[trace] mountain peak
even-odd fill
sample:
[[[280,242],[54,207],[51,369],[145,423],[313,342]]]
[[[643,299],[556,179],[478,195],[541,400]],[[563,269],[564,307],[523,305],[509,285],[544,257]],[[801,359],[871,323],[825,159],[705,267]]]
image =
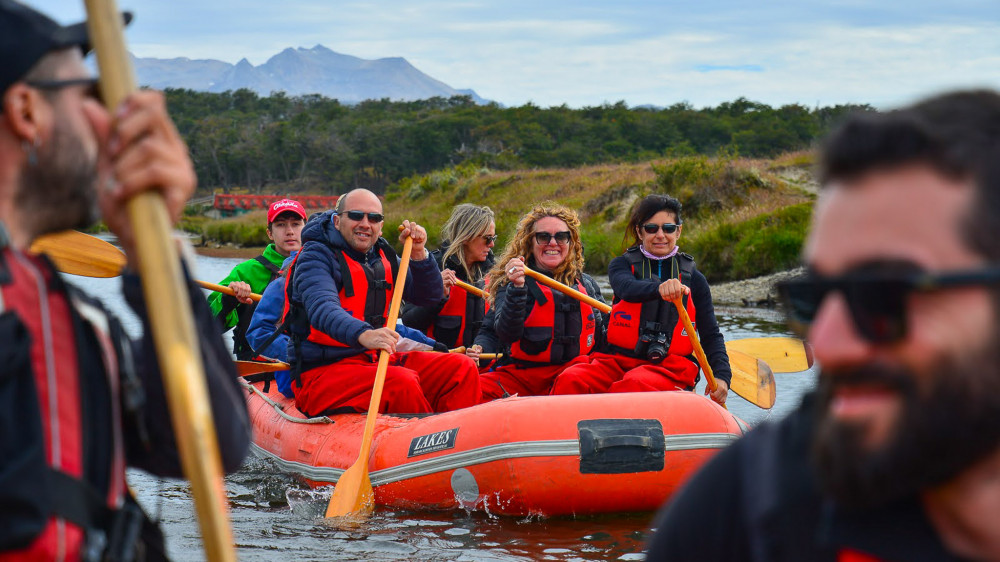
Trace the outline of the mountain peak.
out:
[[[136,58],[136,72],[139,83],[157,88],[181,87],[210,92],[220,92],[242,88],[248,88],[263,96],[282,89],[289,96],[318,94],[348,103],[355,103],[370,99],[413,100],[471,94],[476,103],[486,103],[470,90],[458,90],[427,75],[411,65],[405,58],[397,56],[370,60],[338,53],[319,43],[310,48],[289,47],[274,55],[261,65],[255,66],[244,57],[235,65],[213,60],[207,60]]]

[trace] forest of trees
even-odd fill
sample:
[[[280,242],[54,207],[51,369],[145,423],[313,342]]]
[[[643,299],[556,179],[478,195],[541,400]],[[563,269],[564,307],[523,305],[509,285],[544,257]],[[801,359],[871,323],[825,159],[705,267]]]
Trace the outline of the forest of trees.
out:
[[[799,104],[775,108],[742,98],[699,110],[684,102],[660,109],[626,106],[624,102],[584,108],[522,106],[476,105],[468,97],[438,98],[408,102],[373,100],[350,106],[321,96],[289,97],[280,92],[264,98],[247,89],[218,94],[168,88],[166,92],[169,110],[190,148],[201,188],[244,188],[256,193],[278,190],[336,194],[353,187],[366,187],[382,194],[386,186],[405,177],[467,162],[493,169],[568,167],[599,163],[649,160],[666,156],[725,152],[752,157],[768,157],[808,147],[848,112],[874,110],[869,106],[843,105],[810,109]]]

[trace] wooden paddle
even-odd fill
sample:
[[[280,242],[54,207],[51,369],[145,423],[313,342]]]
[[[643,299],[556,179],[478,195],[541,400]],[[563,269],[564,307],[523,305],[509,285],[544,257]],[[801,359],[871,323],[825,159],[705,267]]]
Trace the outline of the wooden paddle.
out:
[[[731,354],[735,351],[741,352],[762,360],[768,364],[775,372],[784,373],[805,371],[813,366],[812,348],[808,343],[796,338],[784,337],[761,337],[759,338],[746,338],[726,341],[727,352]]]
[[[456,279],[455,284],[467,291],[473,294],[482,298],[486,298],[487,294],[484,290],[477,287],[468,283]]]
[[[236,296],[235,292],[227,286],[207,282],[198,280],[196,283],[203,288],[213,291],[218,292],[232,296]],[[253,293],[249,294],[252,301],[259,302],[262,297],[260,294]]]
[[[380,354],[370,403],[358,458],[356,462],[339,477],[326,512],[326,517],[339,517],[353,515],[365,517],[373,512],[374,496],[368,469],[370,451],[390,354],[383,350]],[[386,326],[396,326],[413,243],[412,237],[406,237],[391,302]]]
[[[730,366],[733,376],[729,388],[751,403],[764,409],[769,409],[773,406],[776,396],[776,390],[772,372],[769,366],[759,359],[754,358],[734,350],[731,354],[727,351],[730,361]],[[717,385],[711,368],[686,309],[680,299],[673,301],[687,332],[702,369],[705,373],[709,390],[714,391]]]
[[[31,252],[37,254],[46,253],[60,271],[86,277],[107,278],[118,276],[126,264],[126,256],[115,246],[101,239],[73,230],[62,231],[37,238],[30,247]]]
[[[503,353],[480,353],[479,358],[482,359],[496,359],[503,356]],[[468,349],[464,346],[460,346],[449,350],[449,353],[453,353],[464,354]]]
[[[286,370],[290,369],[290,364],[279,361],[248,361],[238,360],[234,362],[239,376],[243,376],[251,374]]]
[[[196,333],[191,313],[191,305],[175,243],[171,234],[171,223],[161,192],[148,191],[131,198],[126,207],[134,233],[141,277],[154,341],[167,395],[183,471],[189,480],[208,559],[214,561],[236,561],[236,555],[228,513],[222,466]],[[86,0],[89,35],[97,57],[102,95],[111,116],[136,86],[124,40],[121,15],[114,0]]]
[[[733,376],[730,386],[731,390],[751,403],[763,409],[769,409],[774,405],[776,397],[776,388],[773,373],[770,367],[762,360],[735,350],[727,351]],[[753,373],[753,376],[745,376],[746,373]]]
[[[29,250],[37,254],[47,254],[58,270],[65,273],[89,277],[110,278],[120,274],[126,263],[126,257],[122,251],[107,241],[78,231],[70,230],[43,236],[35,240]],[[230,287],[198,280],[197,284],[206,289],[234,296],[235,292]],[[251,293],[250,298],[255,301],[259,301],[262,295]]]
[[[611,313],[611,306],[610,306],[579,291],[526,266],[523,267],[525,274],[546,285],[567,295],[591,306],[605,313]]]

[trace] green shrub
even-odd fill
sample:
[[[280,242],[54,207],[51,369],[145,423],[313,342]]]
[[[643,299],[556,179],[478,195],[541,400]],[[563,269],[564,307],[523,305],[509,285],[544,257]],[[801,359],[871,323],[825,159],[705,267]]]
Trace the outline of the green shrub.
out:
[[[727,223],[704,232],[692,233],[681,241],[682,249],[695,257],[698,267],[710,282],[744,279],[790,269],[799,264],[801,250],[807,234],[811,215],[812,203],[804,203],[783,208],[773,214],[763,215],[747,221],[733,224]]]
[[[229,243],[240,246],[263,246],[270,242],[266,233],[266,221],[264,212],[256,212],[236,217],[209,221],[204,224],[203,231],[205,238],[224,244]]]

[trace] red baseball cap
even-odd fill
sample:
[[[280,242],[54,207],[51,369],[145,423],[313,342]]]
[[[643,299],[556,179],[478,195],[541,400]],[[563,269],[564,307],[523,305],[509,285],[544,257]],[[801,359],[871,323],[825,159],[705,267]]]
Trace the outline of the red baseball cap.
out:
[[[284,199],[273,202],[268,208],[267,221],[269,226],[279,214],[286,212],[292,212],[298,215],[304,220],[307,216],[304,207],[297,201],[289,199]]]

